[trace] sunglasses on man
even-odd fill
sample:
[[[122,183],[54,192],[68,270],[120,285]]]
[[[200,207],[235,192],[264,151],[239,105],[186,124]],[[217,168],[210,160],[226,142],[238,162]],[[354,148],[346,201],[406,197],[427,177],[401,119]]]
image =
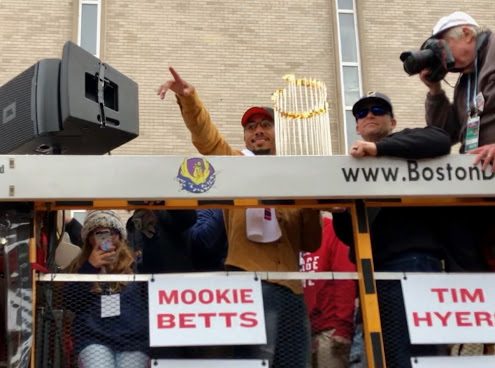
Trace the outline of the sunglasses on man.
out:
[[[382,116],[390,113],[389,109],[386,108],[382,106],[370,106],[372,107],[368,107],[360,109],[355,113],[355,118],[357,119],[361,119],[366,117],[371,110],[372,115],[378,116]]]

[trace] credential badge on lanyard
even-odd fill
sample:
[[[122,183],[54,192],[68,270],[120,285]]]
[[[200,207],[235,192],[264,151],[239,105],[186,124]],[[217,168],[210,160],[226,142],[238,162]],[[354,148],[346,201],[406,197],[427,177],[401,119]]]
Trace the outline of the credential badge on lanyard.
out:
[[[468,77],[466,100],[467,116],[465,140],[464,143],[466,153],[467,152],[476,148],[479,146],[479,139],[480,121],[479,112],[483,111],[484,103],[483,95],[480,93],[477,94],[477,60],[475,60],[474,86],[473,97],[471,102],[471,76]]]
[[[119,316],[121,312],[120,311],[120,294],[115,294],[107,295],[103,294],[102,296],[101,294],[101,318],[103,318]]]

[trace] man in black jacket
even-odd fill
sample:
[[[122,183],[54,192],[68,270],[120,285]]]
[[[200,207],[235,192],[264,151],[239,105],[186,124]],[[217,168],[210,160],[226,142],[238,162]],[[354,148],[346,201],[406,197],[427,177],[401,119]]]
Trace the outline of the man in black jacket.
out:
[[[128,233],[128,240],[131,246],[137,254],[136,266],[140,273],[170,273],[191,272],[195,271],[192,261],[190,245],[187,232],[196,222],[196,211],[192,210],[136,210],[133,215],[127,222],[126,226]]]
[[[369,208],[368,213],[372,251],[376,271],[405,272],[438,272],[442,270],[442,261],[446,255],[439,234],[439,230],[431,216],[435,213],[434,209],[415,207],[387,207],[385,208]],[[349,154],[357,158],[368,156],[391,156],[412,159],[432,158],[450,153],[450,139],[447,133],[438,127],[430,126],[423,128],[405,129],[396,133],[392,133],[397,123],[394,117],[391,101],[386,95],[378,92],[372,92],[358,100],[353,107],[353,114],[356,119],[356,130],[364,140],[353,143]],[[387,366],[404,368],[411,367],[410,356],[437,355],[438,349],[433,346],[412,346],[409,339],[401,289],[399,281],[380,281],[377,286]],[[337,236],[345,243],[351,245],[351,257],[354,258],[352,226],[349,213],[334,213],[334,226]]]
[[[352,111],[356,119],[356,129],[363,139],[354,143],[351,148],[350,154],[357,158],[367,156],[391,156],[411,159],[432,158],[450,153],[450,138],[444,130],[433,126],[423,128],[405,129],[399,132],[392,133],[397,124],[390,99],[385,95],[379,92],[371,92],[354,103]]]

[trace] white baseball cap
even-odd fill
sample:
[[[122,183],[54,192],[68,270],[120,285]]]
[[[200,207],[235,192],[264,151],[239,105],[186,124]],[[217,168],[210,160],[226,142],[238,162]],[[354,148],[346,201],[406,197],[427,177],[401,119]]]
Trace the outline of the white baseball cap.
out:
[[[443,17],[437,22],[433,28],[431,37],[434,37],[451,28],[462,25],[470,25],[474,26],[479,27],[478,23],[469,15],[466,12],[457,11]]]

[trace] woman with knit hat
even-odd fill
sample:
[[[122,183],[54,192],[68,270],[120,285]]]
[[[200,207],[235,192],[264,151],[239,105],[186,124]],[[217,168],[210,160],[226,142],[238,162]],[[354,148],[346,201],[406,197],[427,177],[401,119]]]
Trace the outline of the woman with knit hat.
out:
[[[126,367],[141,368],[149,367],[148,317],[147,294],[146,284],[137,282],[130,283],[114,282],[73,282],[67,285],[65,296],[69,309],[75,313],[72,329],[79,368],[122,368]],[[134,259],[133,254],[126,241],[127,235],[123,222],[115,212],[110,210],[89,211],[81,232],[83,243],[81,254],[67,267],[69,273],[94,274],[104,273],[113,274],[134,274]]]

